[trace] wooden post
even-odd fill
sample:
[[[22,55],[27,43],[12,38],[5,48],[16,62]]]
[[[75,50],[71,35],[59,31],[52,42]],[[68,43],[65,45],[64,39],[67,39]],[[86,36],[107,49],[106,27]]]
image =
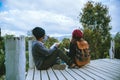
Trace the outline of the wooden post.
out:
[[[35,67],[34,60],[33,62],[32,50],[32,41],[34,40],[30,39],[28,42],[29,49],[28,47],[29,51],[29,68],[32,69]]]
[[[29,56],[29,68],[32,69],[35,67],[35,66],[32,54],[32,42],[34,38],[32,34],[32,31],[28,31],[27,34],[29,38],[28,44]]]
[[[109,53],[110,59],[113,59],[115,55],[114,45],[115,46],[114,40],[111,40],[111,46],[109,50]]]
[[[21,37],[14,37],[6,39],[5,40],[5,59],[6,73],[6,80],[25,80],[25,60],[26,62],[25,55],[25,39],[22,35]]]

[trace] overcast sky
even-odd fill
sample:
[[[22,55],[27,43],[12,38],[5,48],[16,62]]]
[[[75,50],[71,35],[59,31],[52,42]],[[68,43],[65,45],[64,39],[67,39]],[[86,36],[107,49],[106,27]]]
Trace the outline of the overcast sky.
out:
[[[79,24],[79,19],[78,17],[81,10],[84,6],[84,4],[89,0],[0,0],[0,26],[2,29],[2,35],[9,34],[13,34],[18,36],[21,35],[27,35],[27,32],[33,29],[34,27],[39,26],[45,29],[46,30],[46,34],[52,36],[70,35],[74,29],[79,28],[77,27],[82,27],[80,23]],[[112,19],[111,23],[110,24],[112,27],[111,34],[115,34],[116,32],[120,32],[120,12],[120,8],[119,3],[120,5],[120,0],[91,0],[94,1],[99,1],[108,6],[109,8],[109,13]]]

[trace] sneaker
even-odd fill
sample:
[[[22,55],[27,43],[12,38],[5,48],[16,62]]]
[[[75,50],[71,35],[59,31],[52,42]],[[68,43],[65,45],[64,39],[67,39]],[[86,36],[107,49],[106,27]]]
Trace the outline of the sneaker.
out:
[[[76,64],[73,64],[67,68],[74,69],[72,68],[77,69],[79,68]]]
[[[52,66],[52,69],[58,70],[62,70],[66,69],[66,65],[64,64],[56,64]]]
[[[79,69],[79,67],[77,66],[73,66],[75,67],[69,67],[67,68],[74,69]]]

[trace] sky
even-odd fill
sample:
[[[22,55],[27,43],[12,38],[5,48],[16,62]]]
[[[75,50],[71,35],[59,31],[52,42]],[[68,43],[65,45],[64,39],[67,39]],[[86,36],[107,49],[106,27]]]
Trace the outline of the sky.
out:
[[[37,26],[41,27],[45,29],[47,35],[57,37],[55,36],[71,35],[72,31],[77,28],[82,27],[81,23],[79,23],[79,15],[82,10],[82,9],[84,6],[84,4],[89,0],[0,0],[0,27],[2,30],[2,36],[6,34],[12,34],[17,36],[24,35],[28,35],[28,31],[29,33],[33,28]],[[120,12],[120,8],[119,3],[120,5],[120,0],[90,0],[93,1],[98,2],[102,2],[102,4],[107,5],[109,9],[109,15],[110,15],[112,20],[111,21],[110,25],[112,26],[111,34],[116,34],[114,33],[120,32],[120,26],[119,21],[120,23],[120,16],[119,18]]]

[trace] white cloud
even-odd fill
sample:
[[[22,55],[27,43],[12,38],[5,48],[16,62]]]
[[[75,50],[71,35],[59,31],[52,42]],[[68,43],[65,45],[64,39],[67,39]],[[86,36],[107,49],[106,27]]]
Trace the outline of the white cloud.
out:
[[[2,36],[5,35],[14,35],[16,36],[27,35],[25,34],[24,33],[20,31],[17,31],[5,30],[0,31],[2,32]]]
[[[120,1],[118,0],[111,0],[110,3],[109,8],[112,20],[111,24],[112,26],[112,30],[111,31],[113,34],[119,32],[120,32],[120,26],[119,22],[120,20],[119,15],[120,17],[120,10],[119,12],[120,8],[120,5],[119,7]]]
[[[1,23],[0,26],[4,26],[1,28],[6,29],[10,28],[11,32],[13,30],[20,30],[25,33],[26,30],[26,33],[34,27],[36,26],[40,26],[44,28],[49,32],[47,33],[56,33],[57,30],[59,34],[60,33],[67,32],[71,33],[70,32],[71,27],[72,29],[76,26],[79,26],[79,23],[71,18],[69,17],[67,17],[61,14],[57,14],[46,11],[42,11],[38,10],[40,11],[30,10],[9,10],[8,12],[4,12],[0,13],[1,18],[0,19]]]
[[[54,33],[56,34],[51,34],[48,36],[53,37],[58,37],[67,36],[71,36],[71,34],[62,34]]]
[[[7,10],[0,12],[0,26],[2,26],[2,29],[5,30],[9,30],[9,32],[13,33],[13,31],[16,35],[16,33],[23,34],[27,34],[27,31],[31,30],[33,27],[38,26],[42,27],[46,30],[47,34],[53,35],[60,34],[58,35],[67,34],[71,34],[72,30],[76,28],[81,27],[81,24],[79,23],[79,19],[77,18],[80,12],[84,5],[88,0],[58,0],[60,1],[54,0],[6,0],[6,2],[5,6],[7,9]],[[111,31],[112,33],[118,31],[120,31],[119,29],[116,30],[117,27],[118,29],[120,19],[118,19],[118,17],[120,14],[119,10],[120,8],[117,4],[119,4],[120,2],[120,1],[114,0],[98,0],[96,1],[100,1],[104,4],[109,6],[110,14],[112,18],[112,20],[111,24],[113,27],[113,29]],[[5,33],[4,31],[3,35]],[[117,2],[119,3],[116,3]]]
[[[24,33],[36,26],[39,26],[44,27],[48,34],[55,34],[57,32],[58,34],[71,33],[72,30],[81,25],[78,22],[77,15],[78,17],[80,10],[82,4],[83,6],[84,1],[78,0],[74,1],[74,5],[73,2],[73,0],[65,1],[67,0],[54,1],[56,0],[37,0],[39,1],[31,0],[19,0],[21,1],[15,0],[7,0],[6,2],[6,6],[10,9],[5,13],[6,12],[1,13],[2,19],[2,24],[0,24],[0,25],[4,27],[1,28],[5,29],[10,28],[11,32],[13,30],[20,30]]]

